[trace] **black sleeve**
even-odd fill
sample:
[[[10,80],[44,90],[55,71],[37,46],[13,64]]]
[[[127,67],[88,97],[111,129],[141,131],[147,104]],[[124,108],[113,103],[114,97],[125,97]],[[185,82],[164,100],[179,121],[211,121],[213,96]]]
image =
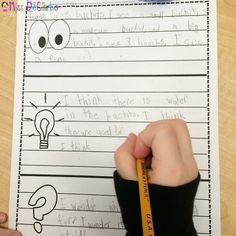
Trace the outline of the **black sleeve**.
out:
[[[192,217],[194,201],[200,179],[200,174],[196,179],[189,183],[178,187],[168,187],[151,184],[149,184],[150,199],[151,203],[154,224],[155,236],[197,236]],[[127,231],[127,236],[143,236],[142,230],[141,215],[139,195],[138,182],[122,179],[116,170],[114,173],[114,180],[116,192],[124,224]]]

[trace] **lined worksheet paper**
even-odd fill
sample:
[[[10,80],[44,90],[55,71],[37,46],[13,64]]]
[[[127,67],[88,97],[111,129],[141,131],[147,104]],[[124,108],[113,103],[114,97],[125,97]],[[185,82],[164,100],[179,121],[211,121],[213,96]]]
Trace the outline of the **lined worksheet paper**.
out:
[[[21,231],[24,236],[124,236],[125,232],[113,185],[113,173],[115,169],[113,157],[115,150],[126,138],[130,132],[138,133],[149,123],[157,120],[179,118],[187,122],[192,140],[194,154],[201,174],[201,180],[194,207],[194,221],[199,235],[220,236],[219,184],[217,95],[216,24],[216,0],[186,1],[88,1],[76,1],[71,3],[53,2],[60,7],[55,11],[27,11],[18,14],[16,78],[13,146],[11,181],[10,226]],[[25,4],[23,0],[17,4]]]

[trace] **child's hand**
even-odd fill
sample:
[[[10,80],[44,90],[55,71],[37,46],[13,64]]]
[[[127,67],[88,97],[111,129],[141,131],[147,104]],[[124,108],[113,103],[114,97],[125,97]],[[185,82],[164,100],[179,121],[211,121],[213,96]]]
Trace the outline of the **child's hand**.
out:
[[[149,183],[167,186],[179,186],[192,181],[198,176],[198,168],[192,152],[191,142],[188,130],[185,122],[181,120],[165,120],[152,123],[145,128],[138,136],[130,133],[126,142],[121,145],[116,152],[115,159],[117,170],[122,178],[132,180],[137,180],[136,165],[136,158],[146,158],[146,163],[148,170]]]
[[[0,236],[21,236],[21,233],[19,232],[7,229],[0,228]],[[0,224],[2,224],[6,223],[7,219],[7,215],[4,213],[0,212]]]

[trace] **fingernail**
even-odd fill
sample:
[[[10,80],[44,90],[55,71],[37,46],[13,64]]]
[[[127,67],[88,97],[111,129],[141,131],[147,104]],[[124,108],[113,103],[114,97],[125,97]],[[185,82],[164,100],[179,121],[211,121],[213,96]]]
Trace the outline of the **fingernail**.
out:
[[[126,142],[129,146],[132,142],[131,139],[132,141],[133,133],[130,133],[127,138],[126,141]]]
[[[137,137],[134,133],[130,133],[127,138],[126,144],[128,149],[128,152],[132,155],[133,155],[135,146],[136,144],[136,137]]]
[[[1,223],[5,222],[7,217],[6,214],[2,213],[0,213],[0,223]]]
[[[131,132],[127,137],[127,140],[128,142],[131,136]]]

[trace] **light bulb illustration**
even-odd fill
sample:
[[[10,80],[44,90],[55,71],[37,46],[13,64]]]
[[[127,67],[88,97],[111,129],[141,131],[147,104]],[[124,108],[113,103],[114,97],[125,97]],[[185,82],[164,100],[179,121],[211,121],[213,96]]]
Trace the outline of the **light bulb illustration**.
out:
[[[42,110],[36,114],[34,122],[35,126],[36,129],[39,134],[40,138],[40,149],[48,149],[49,143],[49,135],[52,131],[55,125],[55,117],[53,113],[49,110]]]

